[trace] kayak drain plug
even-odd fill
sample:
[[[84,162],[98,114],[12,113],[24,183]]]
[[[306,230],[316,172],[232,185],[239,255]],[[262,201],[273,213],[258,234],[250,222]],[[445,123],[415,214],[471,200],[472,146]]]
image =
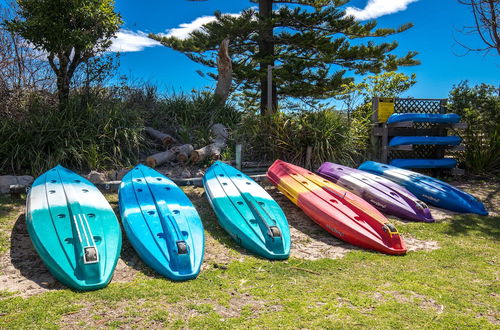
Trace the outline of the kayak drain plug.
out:
[[[86,264],[99,262],[98,261],[97,251],[95,247],[85,247],[84,250],[84,263]]]
[[[281,237],[281,233],[279,228],[275,226],[271,226],[270,228],[269,226],[270,232],[270,236],[273,237]]]
[[[177,241],[178,254],[186,254],[188,253],[187,246],[186,242],[184,241]]]

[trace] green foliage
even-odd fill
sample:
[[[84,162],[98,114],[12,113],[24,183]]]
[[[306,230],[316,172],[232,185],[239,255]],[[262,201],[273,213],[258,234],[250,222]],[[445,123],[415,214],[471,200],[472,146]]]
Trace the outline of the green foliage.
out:
[[[376,29],[377,22],[373,21],[362,23],[344,15],[343,6],[347,1],[324,1],[312,0],[292,2],[276,0],[260,1],[260,12],[253,8],[245,10],[238,16],[234,16],[215,13],[217,20],[203,25],[202,29],[192,32],[188,38],[183,40],[161,35],[149,35],[166,46],[184,53],[194,61],[210,67],[216,67],[216,50],[223,39],[229,38],[235,85],[248,97],[258,97],[256,90],[266,94],[266,83],[267,65],[279,65],[273,72],[273,80],[279,96],[303,99],[320,99],[335,96],[341,89],[342,84],[348,83],[351,79],[344,74],[349,71],[359,74],[376,73],[395,70],[400,66],[419,64],[415,59],[416,52],[409,52],[401,58],[391,53],[398,47],[397,42],[388,42],[374,43],[373,38],[390,36],[407,30],[412,24],[405,24],[395,29],[388,28]],[[267,5],[280,4],[275,10],[265,12],[263,3]],[[365,38],[370,40],[362,42]]]
[[[359,83],[352,81],[345,84],[341,85],[341,91],[335,98],[344,102],[348,110],[351,110],[357,106],[359,106],[360,99],[363,99],[364,103],[369,103],[373,97],[398,97],[413,86],[416,82],[416,75],[412,74],[408,76],[402,73],[391,71],[376,75],[369,76],[363,79],[363,81]]]
[[[235,128],[241,119],[241,112],[236,109],[233,105],[229,103],[222,105],[216,100],[213,93],[208,91],[200,92],[194,92],[190,94],[179,93],[175,93],[165,96],[158,95],[155,87],[149,86],[145,86],[138,88],[125,87],[125,94],[124,98],[126,105],[139,111],[145,120],[146,126],[150,126],[154,128],[168,133],[175,136],[183,143],[190,143],[195,147],[201,147],[211,142],[209,134],[209,130],[212,125],[216,123],[220,123],[231,129]]]
[[[114,0],[17,0],[18,8],[17,17],[4,23],[10,30],[28,41],[38,49],[46,52],[49,63],[56,76],[60,102],[66,103],[69,93],[69,88],[73,75],[80,64],[86,62],[91,58],[105,51],[112,43],[111,39],[116,33],[122,23],[120,16],[114,12]]]
[[[364,92],[365,98],[371,99],[373,97],[398,97],[413,86],[416,82],[416,74],[412,74],[408,76],[402,73],[391,71],[393,72],[385,72],[381,74],[368,77],[364,79]]]
[[[330,109],[315,111],[280,112],[263,116],[257,116],[252,113],[245,114],[237,132],[237,139],[244,143],[245,157],[272,160],[277,158],[298,164],[304,164],[306,150],[309,145],[313,148],[311,161],[313,165],[318,165],[325,161],[329,161],[353,165],[364,152],[366,147],[365,138],[368,123],[361,119],[348,126],[347,118],[341,113]]]
[[[27,102],[24,108],[20,109],[16,116],[7,117],[0,122],[0,172],[15,173],[29,173],[33,175],[38,175],[58,164],[75,169],[101,169],[112,166],[127,166],[135,164],[138,160],[139,152],[144,145],[142,134],[143,120],[138,112],[110,98],[96,97],[89,99],[88,97],[72,96],[69,101],[65,112],[58,112],[56,106],[39,99],[35,98]]]
[[[490,173],[496,175],[500,174],[500,96],[496,87],[491,85],[482,84],[472,87],[469,86],[467,80],[453,87],[450,93],[449,102],[449,111],[462,115],[462,120],[469,125],[463,137],[466,148],[465,152],[461,156],[461,161],[471,173],[482,174]]]

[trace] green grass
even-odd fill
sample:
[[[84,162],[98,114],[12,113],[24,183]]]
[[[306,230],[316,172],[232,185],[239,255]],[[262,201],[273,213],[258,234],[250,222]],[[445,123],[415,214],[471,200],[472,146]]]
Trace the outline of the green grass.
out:
[[[314,261],[294,259],[282,262],[272,262],[248,256],[242,262],[234,261],[227,266],[203,271],[196,280],[179,283],[141,273],[131,283],[111,283],[107,288],[93,292],[79,293],[68,290],[57,290],[26,298],[0,292],[0,328],[37,328],[70,326],[117,327],[227,328],[412,328],[498,328],[500,304],[499,295],[500,217],[484,217],[468,215],[455,217],[437,224],[411,223],[398,223],[398,229],[419,239],[437,241],[441,248],[433,251],[410,252],[407,256],[397,257],[357,250],[349,253],[343,258],[335,260],[325,259]],[[215,223],[215,218],[208,208],[208,204],[200,199],[197,205],[204,220],[208,235],[229,247],[236,254],[236,247]],[[0,232],[14,223],[21,211],[15,207],[21,204],[2,198],[0,202]],[[0,240],[0,251],[4,252],[9,245]],[[108,196],[114,203],[116,196]]]

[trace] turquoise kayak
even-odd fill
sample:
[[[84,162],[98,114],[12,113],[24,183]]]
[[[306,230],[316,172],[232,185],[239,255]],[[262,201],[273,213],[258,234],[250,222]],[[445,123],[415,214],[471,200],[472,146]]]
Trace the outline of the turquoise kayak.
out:
[[[283,212],[279,206],[266,191],[248,176],[227,164],[217,161],[207,170],[203,178],[203,183],[207,197],[218,218],[220,224],[239,245],[256,254],[269,259],[287,259],[290,252],[290,233],[287,220]]]
[[[403,186],[421,200],[429,204],[456,212],[467,213],[475,213],[481,215],[489,215],[483,204],[471,195],[437,179],[415,172],[372,161],[366,161],[359,166],[359,169],[374,174],[382,176],[395,182]]]
[[[119,224],[115,214],[107,201],[101,193],[92,183],[68,169],[58,165],[37,178],[34,182],[27,198],[27,206],[26,219],[28,232],[35,248],[42,260],[54,277],[67,286],[77,290],[92,290],[104,287],[110,282],[120,253],[122,238]]]
[[[173,280],[186,280],[194,278],[199,274],[204,254],[204,229],[198,213],[191,202],[181,189],[170,179],[149,167],[142,165],[138,165],[123,177],[119,190],[119,204],[123,225],[128,238],[134,248],[145,263],[161,275]]]

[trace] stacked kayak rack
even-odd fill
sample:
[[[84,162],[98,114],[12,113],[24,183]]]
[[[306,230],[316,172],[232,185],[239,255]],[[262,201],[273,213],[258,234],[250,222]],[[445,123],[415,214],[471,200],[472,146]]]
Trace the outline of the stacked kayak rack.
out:
[[[460,170],[456,168],[458,162],[453,157],[453,152],[465,150],[461,138],[455,134],[468,126],[464,123],[460,123],[460,115],[446,112],[447,99],[373,98],[373,105],[374,114],[372,118],[374,123],[372,138],[373,155],[382,162],[401,168],[412,169],[451,169],[452,174],[462,174]]]

